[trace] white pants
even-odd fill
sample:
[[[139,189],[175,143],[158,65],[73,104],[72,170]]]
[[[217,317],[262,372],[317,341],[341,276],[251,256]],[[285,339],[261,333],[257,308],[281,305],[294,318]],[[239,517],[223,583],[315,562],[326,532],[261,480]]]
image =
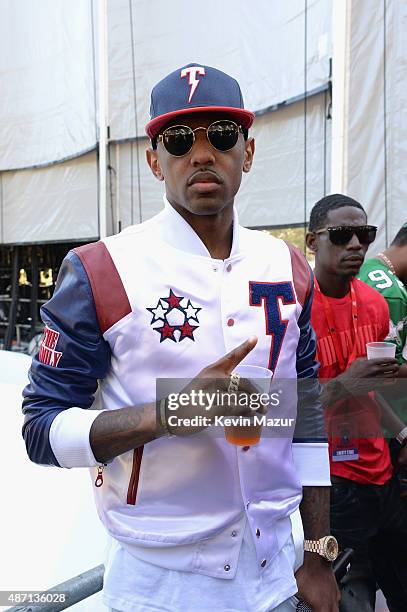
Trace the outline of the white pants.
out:
[[[275,608],[270,612],[290,612],[295,611],[297,607],[298,601],[295,597],[290,597],[289,599],[284,602],[283,602],[276,608]]]
[[[292,571],[296,571],[303,561],[303,534],[300,516],[298,512],[290,517],[293,525],[292,536],[280,552],[274,563],[270,565],[267,575],[261,579],[256,571],[257,560],[250,532],[246,526],[239,558],[239,563],[233,586],[230,582],[199,575],[165,569],[143,562],[132,556],[121,546],[113,540],[106,568],[104,590],[105,605],[113,612],[135,612],[151,610],[171,610],[175,612],[186,608],[194,612],[194,605],[188,607],[188,602],[195,602],[196,610],[202,612],[209,610],[243,610],[250,608],[265,610],[269,612],[296,612],[297,602],[295,598],[291,597],[274,607],[279,598],[275,596],[277,592],[283,597],[294,591]],[[168,596],[174,594],[170,606]],[[154,602],[150,601],[154,593]]]

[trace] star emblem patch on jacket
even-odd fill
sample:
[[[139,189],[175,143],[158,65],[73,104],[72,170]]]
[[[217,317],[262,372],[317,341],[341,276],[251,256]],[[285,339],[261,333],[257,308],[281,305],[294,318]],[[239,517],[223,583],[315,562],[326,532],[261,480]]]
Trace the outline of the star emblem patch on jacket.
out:
[[[194,307],[190,300],[182,296],[178,296],[170,289],[169,296],[165,297],[159,298],[156,307],[146,308],[153,316],[151,323],[154,330],[160,334],[160,343],[167,339],[176,342],[180,342],[188,338],[195,342],[194,331],[200,326],[193,323],[199,323],[197,315],[201,308]]]

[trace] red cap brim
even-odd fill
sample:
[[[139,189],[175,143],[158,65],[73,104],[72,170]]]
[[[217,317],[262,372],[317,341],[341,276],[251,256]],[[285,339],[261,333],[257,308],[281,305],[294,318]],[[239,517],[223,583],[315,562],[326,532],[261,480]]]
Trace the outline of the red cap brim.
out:
[[[164,126],[174,118],[182,115],[200,112],[202,113],[209,112],[225,113],[233,118],[243,127],[247,129],[250,128],[254,120],[255,115],[251,111],[234,107],[212,106],[206,106],[204,107],[194,107],[173,111],[159,116],[153,119],[146,125],[145,130],[150,139],[155,137],[159,134],[162,127]]]

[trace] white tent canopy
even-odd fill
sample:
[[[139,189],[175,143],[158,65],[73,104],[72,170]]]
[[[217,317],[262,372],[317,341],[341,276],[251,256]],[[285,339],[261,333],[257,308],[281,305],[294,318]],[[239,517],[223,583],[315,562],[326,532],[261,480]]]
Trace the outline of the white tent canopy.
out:
[[[148,119],[150,89],[156,81],[179,66],[195,61],[218,67],[235,76],[241,84],[247,107],[258,113],[252,132],[258,142],[253,170],[244,180],[237,204],[243,224],[259,227],[304,223],[314,202],[327,192],[342,191],[363,202],[371,221],[380,227],[378,247],[388,243],[406,217],[407,180],[404,174],[407,134],[407,62],[403,26],[407,17],[407,8],[404,2],[345,0],[258,0],[254,4],[239,0],[208,0],[204,8],[186,0],[109,0],[44,0],[34,5],[28,0],[3,0],[0,11],[0,131],[0,239],[2,243],[26,243],[40,241],[96,239],[101,229],[99,219],[106,213],[108,233],[150,217],[161,208],[163,185],[155,181],[145,164],[144,126]],[[100,211],[97,158],[99,123],[97,108],[101,99],[106,101],[109,132],[107,206]],[[97,39],[104,17],[106,24],[107,85],[101,87]],[[330,118],[330,56],[333,60],[333,122]],[[304,93],[315,94],[304,100]]]
[[[343,86],[336,90],[335,68],[333,86],[334,111],[338,121],[343,124],[341,142],[333,141],[332,190],[345,192],[362,203],[369,214],[369,221],[377,225],[381,231],[374,245],[376,252],[390,242],[400,227],[407,219],[407,176],[404,170],[407,158],[407,51],[404,25],[407,19],[407,3],[399,1],[392,2],[379,0],[367,3],[360,0],[345,0],[337,6],[345,29],[339,41],[334,40],[334,66],[336,56],[343,67]]]
[[[0,230],[1,242],[13,243],[48,242],[65,240],[69,237],[74,238],[93,239],[98,236],[98,208],[97,161],[95,151],[74,160],[40,169],[31,169],[0,173],[2,208]]]
[[[92,30],[92,3],[81,0],[45,0],[37,3],[26,0],[3,0],[0,9],[0,81],[1,85],[0,108],[0,170],[16,169],[50,163],[78,155],[95,147],[96,141],[96,116],[94,52]]]
[[[285,2],[262,0],[251,3],[240,0],[207,0],[204,9],[187,0],[178,0],[174,3],[164,0],[127,2],[129,0],[116,0],[108,5],[110,136],[115,140],[144,134],[144,126],[149,117],[150,91],[155,83],[178,67],[193,62],[215,66],[236,77],[241,86],[246,106],[255,112],[304,94],[306,78],[308,91],[326,85],[329,77],[330,37],[330,2],[326,0],[292,0]]]
[[[148,119],[151,87],[166,74],[191,60],[213,65],[235,76],[240,82],[247,107],[261,114],[253,131],[258,143],[253,173],[247,177],[237,203],[244,223],[250,226],[278,225],[303,222],[305,209],[328,188],[326,159],[329,148],[329,129],[326,125],[326,93],[271,112],[266,109],[304,97],[304,92],[322,91],[328,87],[331,49],[330,0],[291,0],[285,3],[263,0],[251,4],[241,0],[208,0],[204,9],[186,0],[169,3],[165,0],[113,0],[106,3],[108,86],[99,92],[98,57],[97,34],[101,23],[100,13],[105,3],[94,0],[44,0],[33,7],[29,0],[6,0],[1,6],[0,33],[0,81],[5,95],[0,97],[0,167],[2,188],[0,192],[1,242],[6,243],[61,240],[83,240],[98,237],[96,162],[95,155],[79,156],[97,147],[98,121],[96,109],[102,95],[107,100],[110,141],[108,160],[111,182],[108,186],[106,212],[108,231],[148,218],[162,207],[162,185],[156,183],[145,164],[144,151],[149,142],[144,137],[144,126]]]

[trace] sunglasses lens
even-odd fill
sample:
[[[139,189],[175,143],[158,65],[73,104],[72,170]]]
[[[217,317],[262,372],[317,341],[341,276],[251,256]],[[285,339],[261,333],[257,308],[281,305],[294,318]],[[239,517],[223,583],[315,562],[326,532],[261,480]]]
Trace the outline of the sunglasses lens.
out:
[[[187,126],[177,125],[166,129],[161,136],[164,147],[172,156],[182,156],[188,153],[191,149],[194,143],[194,131],[205,128],[196,128],[193,130]],[[220,120],[212,123],[206,130],[208,139],[212,146],[216,149],[224,152],[230,150],[236,145],[239,134],[239,126],[232,121],[228,120]]]
[[[355,232],[361,244],[369,245],[370,244],[375,240],[376,236],[376,228],[372,227],[364,227],[366,228],[361,228]]]
[[[353,230],[346,228],[333,228],[329,229],[329,237],[331,242],[335,245],[342,246],[348,243],[351,239],[353,235]]]
[[[339,246],[345,246],[351,239],[355,233],[360,243],[365,245],[369,245],[375,240],[377,229],[373,226],[366,226],[364,227],[347,227],[329,228],[329,237],[332,243]]]
[[[189,152],[193,145],[194,139],[194,135],[192,130],[186,126],[175,126],[168,128],[163,132],[162,141],[165,148],[172,156],[182,156]]]
[[[213,147],[220,151],[227,151],[233,148],[237,142],[239,134],[239,126],[232,121],[224,120],[222,121],[218,121],[211,124],[208,129],[208,138]]]

